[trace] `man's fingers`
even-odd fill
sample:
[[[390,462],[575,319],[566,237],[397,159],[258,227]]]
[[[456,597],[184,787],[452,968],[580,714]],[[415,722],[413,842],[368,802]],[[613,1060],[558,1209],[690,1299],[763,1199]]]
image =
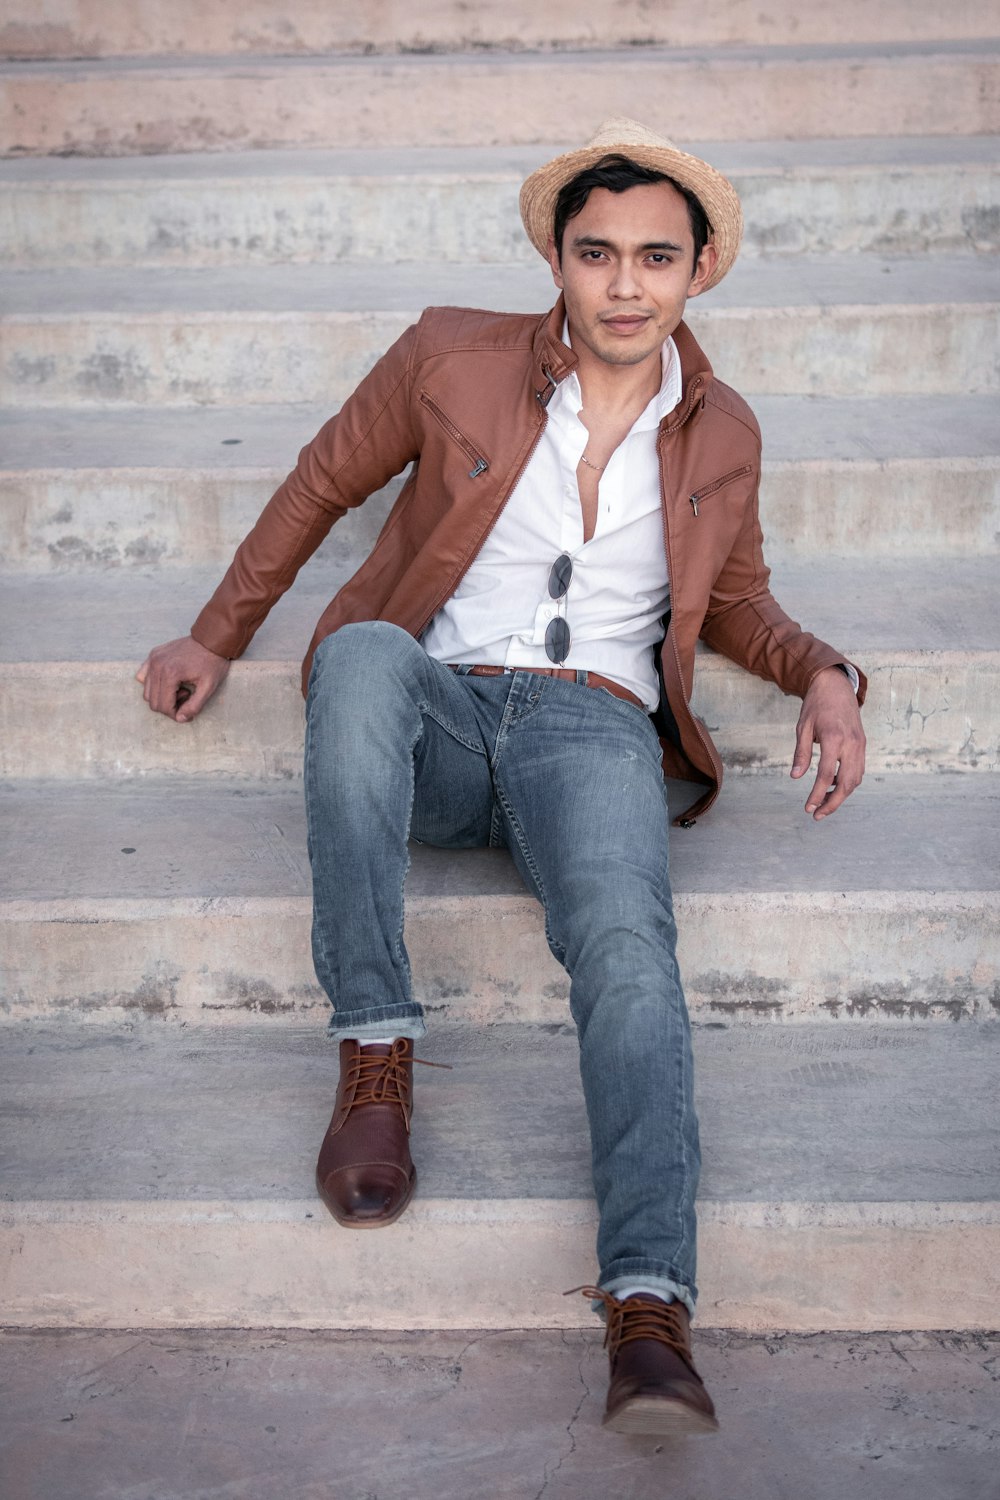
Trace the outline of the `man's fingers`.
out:
[[[202,678],[199,683],[183,682],[179,684],[175,697],[175,715],[177,722],[185,723],[196,717],[215,689],[217,683],[209,678]]]
[[[804,775],[809,768],[812,758],[814,738],[814,729],[812,717],[801,716],[796,729],[796,742],[791,773],[792,778],[799,778]]]
[[[177,722],[187,722],[195,717],[226,676],[230,663],[227,659],[212,652],[189,636],[154,648],[137,672],[136,677],[143,687],[143,696],[150,709]]]
[[[836,786],[838,759],[821,746],[821,752],[816,779],[805,806],[807,812],[814,813],[818,810],[832,789]]]

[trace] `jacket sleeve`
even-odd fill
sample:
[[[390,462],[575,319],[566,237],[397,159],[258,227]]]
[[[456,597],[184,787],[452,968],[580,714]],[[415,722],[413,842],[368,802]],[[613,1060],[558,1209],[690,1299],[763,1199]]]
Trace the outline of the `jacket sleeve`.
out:
[[[779,605],[769,590],[769,570],[764,561],[758,502],[759,461],[756,481],[739,536],[715,580],[700,636],[710,647],[756,675],[776,684],[785,693],[803,697],[816,673],[833,665],[844,665],[847,659],[832,647],[801,628]],[[868,681],[853,662],[859,676],[858,701],[863,704]]]
[[[384,355],[340,410],[301,452],[296,467],[277,490],[238,549],[223,580],[191,628],[192,637],[214,653],[232,659],[241,655],[274,604],[293,582],[300,568],[313,554],[337,520],[383,486],[419,455],[419,443],[411,421],[410,377],[418,328],[410,327]]]

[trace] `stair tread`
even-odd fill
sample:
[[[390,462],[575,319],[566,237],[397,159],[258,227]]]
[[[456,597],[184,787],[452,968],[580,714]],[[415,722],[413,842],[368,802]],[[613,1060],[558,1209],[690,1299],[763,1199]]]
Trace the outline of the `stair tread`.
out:
[[[7,1116],[3,1197],[7,1203],[170,1202],[295,1203],[311,1199],[315,1151],[332,1107],[337,1075],[336,1051],[321,1029],[187,1028],[184,1032],[36,1025],[5,1028],[2,1071]],[[804,1025],[755,1029],[695,1028],[697,1091],[704,1146],[701,1198],[711,1204],[797,1204],[804,1208],[856,1204],[996,1204],[1000,1197],[1000,1123],[981,1111],[995,1080],[1000,1026],[938,1027],[919,1024],[890,1029]],[[506,1200],[517,1217],[519,1204],[538,1202],[557,1216],[560,1204],[591,1198],[588,1137],[572,1027],[476,1026],[442,1022],[417,1047],[421,1057],[453,1064],[453,1072],[417,1069],[413,1140],[423,1200]],[[25,1128],[32,1117],[44,1121],[44,1129]]]
[[[155,468],[216,472],[263,468],[287,472],[301,447],[339,407],[337,401],[322,405],[291,404],[196,408],[128,407],[110,410],[64,407],[0,409],[0,476],[5,472],[89,468],[112,470]],[[818,461],[948,460],[1000,456],[1000,431],[995,394],[985,395],[907,395],[847,398],[815,396],[757,395],[751,402],[764,434],[764,464]]]
[[[561,151],[572,149],[576,143],[556,140],[549,145],[454,147],[446,146],[334,149],[317,148],[253,149],[238,152],[168,153],[152,157],[53,157],[0,159],[0,186],[40,183],[87,187],[95,184],[217,181],[306,178],[456,176],[466,180],[479,175],[522,178]],[[725,174],[831,172],[845,169],[961,167],[996,164],[1000,147],[999,136],[956,136],[871,137],[792,140],[690,142],[684,149],[703,157]]]
[[[1000,617],[995,610],[996,564],[992,557],[863,560],[832,557],[818,565],[811,559],[787,559],[771,580],[776,597],[794,618],[850,655],[866,660],[887,652],[910,656],[919,652],[995,652],[1000,650]],[[6,662],[141,661],[151,646],[184,634],[217,585],[225,569],[212,565],[189,568],[1,575],[0,659]],[[335,528],[331,555],[312,561],[289,592],[280,599],[250,645],[246,659],[253,661],[301,661],[317,620],[331,597],[361,560],[354,555],[337,555]],[[714,658],[720,670],[737,670]]]
[[[0,858],[6,914],[16,919],[31,914],[16,903],[49,903],[66,918],[134,916],[172,902],[185,904],[308,901],[311,889],[301,786],[191,777],[114,783],[16,783],[4,789]],[[1000,888],[1000,864],[995,855],[1000,816],[1000,784],[996,777],[905,774],[872,774],[835,817],[818,826],[801,811],[808,788],[780,774],[730,778],[713,813],[690,831],[674,833],[671,846],[672,887],[679,905],[703,896],[763,909],[779,897],[808,910],[826,902],[835,921],[838,905],[936,902],[944,894],[990,899]],[[409,902],[482,904],[513,899],[535,909],[505,849],[447,850],[413,845],[407,892]],[[682,807],[691,790],[679,783],[670,790]]]
[[[537,264],[392,264],[290,265],[186,269],[72,268],[38,271],[7,271],[0,276],[0,304],[5,308],[4,321],[50,321],[70,314],[124,321],[172,313],[191,316],[241,313],[250,316],[306,313],[357,315],[384,312],[418,313],[431,304],[480,307],[503,311],[545,309],[554,298],[550,273],[539,257]],[[1000,302],[1000,271],[992,257],[860,257],[843,254],[739,260],[724,281],[694,311],[768,308],[964,306]]]

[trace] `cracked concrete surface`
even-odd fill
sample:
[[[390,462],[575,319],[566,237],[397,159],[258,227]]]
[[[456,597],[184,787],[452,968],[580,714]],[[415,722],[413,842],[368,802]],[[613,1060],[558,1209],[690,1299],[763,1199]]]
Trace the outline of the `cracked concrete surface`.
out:
[[[0,1492],[10,1500],[326,1500],[672,1500],[993,1500],[1000,1453],[1000,1335],[895,1334],[746,1337],[724,1332],[696,1334],[696,1357],[719,1410],[722,1429],[716,1437],[666,1442],[607,1434],[600,1425],[607,1376],[600,1329],[591,1331],[394,1334],[224,1331],[53,1333],[12,1330],[0,1335]]]

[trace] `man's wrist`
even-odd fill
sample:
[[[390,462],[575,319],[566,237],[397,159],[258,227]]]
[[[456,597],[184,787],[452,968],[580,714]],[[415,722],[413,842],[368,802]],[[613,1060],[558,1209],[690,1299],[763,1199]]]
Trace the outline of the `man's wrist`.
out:
[[[860,684],[860,677],[856,669],[850,663],[838,662],[820,669],[810,680],[809,689],[813,687],[819,679],[827,676],[830,672],[835,671],[846,677],[851,684],[854,694],[858,695]]]
[[[839,670],[846,674],[851,684],[856,697],[860,687],[860,677],[858,671],[851,663],[845,662],[835,664]]]

